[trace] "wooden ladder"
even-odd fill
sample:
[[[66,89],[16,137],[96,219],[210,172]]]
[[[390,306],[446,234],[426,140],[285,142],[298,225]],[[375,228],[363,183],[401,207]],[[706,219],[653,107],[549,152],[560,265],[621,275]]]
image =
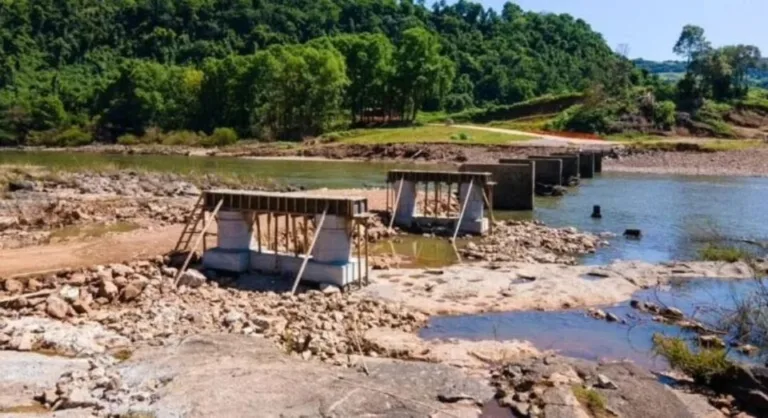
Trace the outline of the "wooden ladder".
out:
[[[196,202],[176,244],[173,252],[175,253],[184,252],[189,250],[190,244],[195,234],[201,232],[198,228],[205,217],[205,211],[203,203],[203,196],[202,193]]]

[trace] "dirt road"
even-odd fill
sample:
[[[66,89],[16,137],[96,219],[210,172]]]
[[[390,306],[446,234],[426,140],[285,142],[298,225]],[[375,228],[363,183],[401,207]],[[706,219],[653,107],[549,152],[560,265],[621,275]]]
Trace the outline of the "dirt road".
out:
[[[69,268],[77,268],[88,267],[99,264],[113,263],[162,254],[172,249],[182,230],[183,225],[175,225],[152,230],[139,230],[131,232],[67,243],[37,246],[0,251],[0,277],[4,277]]]
[[[531,137],[533,139],[526,141],[516,141],[515,144],[527,146],[547,146],[560,147],[572,145],[580,145],[601,146],[612,147],[616,145],[600,140],[573,138],[562,137],[553,135],[535,133],[517,130],[501,128],[473,125],[450,125],[453,127],[464,129],[476,130],[514,135]]]

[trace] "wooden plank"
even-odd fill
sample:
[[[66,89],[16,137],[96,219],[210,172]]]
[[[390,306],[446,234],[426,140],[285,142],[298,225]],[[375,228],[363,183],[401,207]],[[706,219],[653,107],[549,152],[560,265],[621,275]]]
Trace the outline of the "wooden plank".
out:
[[[319,222],[316,228],[310,247],[306,250],[304,259],[297,275],[293,284],[291,294],[295,294],[297,288],[299,283],[308,263],[311,254],[319,236],[321,230],[325,221],[328,210],[328,203],[322,214]]]
[[[188,266],[193,256],[196,249],[200,244],[203,237],[212,224],[212,222],[215,218],[223,204],[223,200],[220,200],[214,210],[211,214],[211,217],[207,221],[203,229],[195,242],[195,245],[189,249],[189,253],[184,263],[181,268],[178,272],[174,280],[174,286],[177,286],[179,280],[181,276]]]
[[[391,231],[395,219],[399,204],[401,196],[404,183],[405,179],[401,178],[400,183],[397,194],[395,200],[393,209],[390,213],[391,218],[390,221],[388,228]]]
[[[464,199],[459,217],[456,226],[452,239],[454,243],[459,232],[460,227],[469,201],[471,193],[472,193],[474,184],[474,180],[470,180],[469,186],[467,190],[467,194]]]

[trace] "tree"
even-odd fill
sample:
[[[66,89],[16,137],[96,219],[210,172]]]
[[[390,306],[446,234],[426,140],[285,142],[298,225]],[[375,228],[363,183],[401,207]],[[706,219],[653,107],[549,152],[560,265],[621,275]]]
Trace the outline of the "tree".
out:
[[[693,62],[697,57],[711,49],[710,43],[706,40],[705,36],[704,29],[698,26],[692,25],[686,25],[683,29],[680,36],[673,49],[675,53],[687,59],[688,64]]]

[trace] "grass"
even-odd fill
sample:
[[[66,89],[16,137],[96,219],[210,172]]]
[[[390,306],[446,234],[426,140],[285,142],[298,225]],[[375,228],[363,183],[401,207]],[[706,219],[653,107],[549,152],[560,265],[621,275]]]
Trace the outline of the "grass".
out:
[[[537,132],[542,132],[546,131],[546,125],[558,114],[550,114],[546,115],[539,115],[504,121],[495,121],[488,123],[488,126],[506,129]]]
[[[333,138],[335,143],[373,145],[377,144],[412,143],[458,143],[492,145],[501,145],[520,140],[531,139],[526,136],[476,130],[470,130],[447,126],[424,126],[415,127],[384,129],[364,129],[326,134],[325,138]]]
[[[690,139],[677,139],[647,134],[627,133],[629,134],[610,135],[606,139],[627,145],[650,150],[669,151],[690,151],[713,152],[731,151],[748,150],[764,146],[763,142],[759,140],[735,139],[714,139],[700,138],[692,140]]]
[[[743,249],[737,247],[712,244],[708,244],[699,251],[699,255],[702,260],[709,261],[718,261],[731,262],[731,263],[751,258],[752,254]]]
[[[685,340],[678,338],[669,338],[656,334],[653,338],[654,352],[663,357],[669,362],[670,366],[681,371],[692,378],[698,383],[705,384],[709,383],[713,376],[727,372],[733,365],[727,358],[727,351],[724,349],[702,348],[696,351],[692,350]]]
[[[591,416],[597,418],[602,418],[611,416],[611,414],[607,411],[604,399],[600,393],[592,389],[586,388],[580,385],[572,386],[572,392],[581,405],[588,410]]]

